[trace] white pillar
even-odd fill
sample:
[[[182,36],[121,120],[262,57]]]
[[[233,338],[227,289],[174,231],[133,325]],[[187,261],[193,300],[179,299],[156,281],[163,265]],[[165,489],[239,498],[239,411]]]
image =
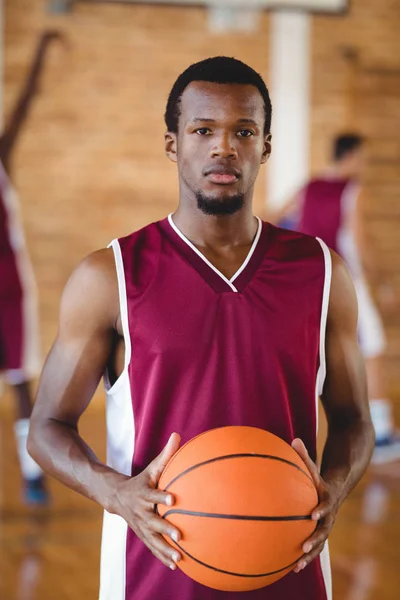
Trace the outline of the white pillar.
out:
[[[310,23],[311,17],[305,12],[293,12],[284,11],[271,14],[271,66],[270,89],[273,109],[272,126],[272,154],[268,169],[268,205],[278,209],[305,181],[309,175],[309,153],[310,131],[309,119],[310,107]]]

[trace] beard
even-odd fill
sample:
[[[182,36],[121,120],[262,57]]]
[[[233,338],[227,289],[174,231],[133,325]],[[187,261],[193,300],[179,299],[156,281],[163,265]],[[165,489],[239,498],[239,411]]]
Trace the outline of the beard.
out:
[[[225,197],[218,199],[204,195],[200,190],[196,194],[197,203],[198,207],[204,214],[214,216],[225,216],[234,214],[243,208],[244,204],[244,193],[239,193],[233,196]]]

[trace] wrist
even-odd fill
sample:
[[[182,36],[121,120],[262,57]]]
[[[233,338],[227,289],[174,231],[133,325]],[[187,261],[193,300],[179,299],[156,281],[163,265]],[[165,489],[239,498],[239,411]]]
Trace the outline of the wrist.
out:
[[[329,496],[331,499],[332,505],[334,509],[336,513],[348,495],[346,491],[346,480],[341,474],[335,473],[327,473],[322,477],[328,489]]]
[[[119,514],[119,508],[120,504],[119,495],[122,486],[126,484],[131,478],[110,469],[106,472],[102,474],[101,483],[95,494],[95,500],[108,512],[114,514]]]

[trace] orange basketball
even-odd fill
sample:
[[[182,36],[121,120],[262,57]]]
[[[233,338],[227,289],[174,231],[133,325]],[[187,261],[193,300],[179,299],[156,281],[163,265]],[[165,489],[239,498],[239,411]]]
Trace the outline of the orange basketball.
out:
[[[318,496],[309,471],[298,455],[285,441],[266,431],[250,427],[233,426],[208,431],[192,439],[175,454],[164,470],[158,488],[171,492],[176,499],[173,507],[158,505],[159,514],[177,527],[183,535],[178,545],[167,539],[169,543],[180,549],[183,558],[178,564],[182,571],[197,582],[215,589],[229,591],[245,591],[257,589],[275,582],[291,571],[302,554],[302,545],[315,529],[316,523],[309,518],[318,503]]]

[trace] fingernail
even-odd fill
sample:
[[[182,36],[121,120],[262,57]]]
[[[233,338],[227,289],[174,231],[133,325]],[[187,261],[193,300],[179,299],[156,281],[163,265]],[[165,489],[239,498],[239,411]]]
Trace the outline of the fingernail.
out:
[[[166,503],[168,506],[172,506],[173,504],[173,498],[170,496],[169,495],[166,499]]]
[[[177,532],[173,532],[171,535],[172,540],[176,542],[176,544],[179,540],[179,536]]]
[[[169,568],[173,571],[177,570],[176,569],[176,565],[174,564],[170,564]]]
[[[315,519],[313,520],[320,520],[321,516],[321,515],[320,513],[316,513],[313,518]]]
[[[172,559],[173,557],[174,562],[177,563],[180,559],[180,555],[178,554],[173,554]]]
[[[304,561],[300,563],[299,566],[299,571],[303,570],[306,566],[306,564]]]
[[[312,545],[310,544],[305,544],[303,547],[303,551],[306,553],[310,552],[312,548]]]

